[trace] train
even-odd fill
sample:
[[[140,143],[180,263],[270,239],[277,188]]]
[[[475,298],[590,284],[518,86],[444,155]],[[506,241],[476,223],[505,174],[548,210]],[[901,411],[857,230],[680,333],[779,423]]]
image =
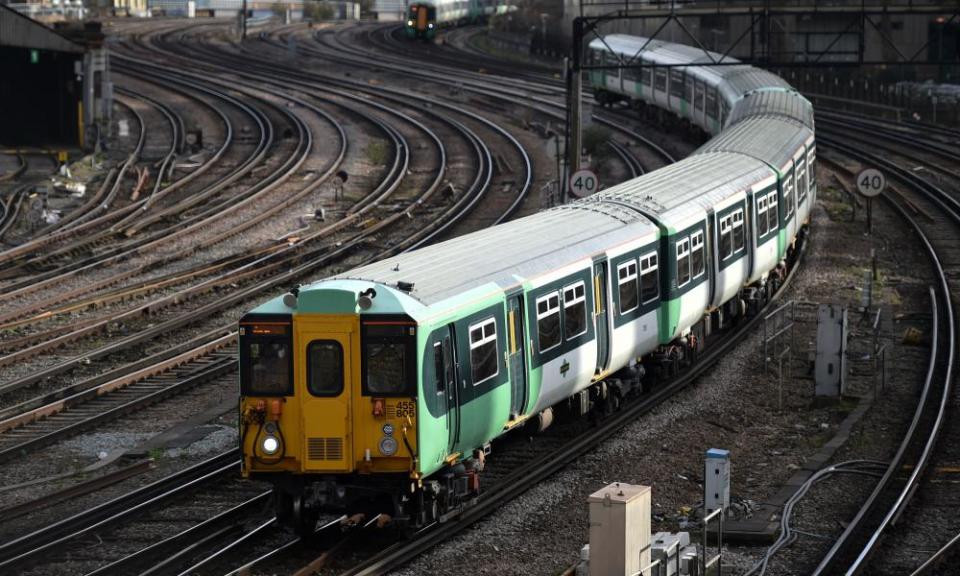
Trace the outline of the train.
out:
[[[504,0],[421,0],[408,5],[405,27],[407,37],[432,41],[441,28],[481,22],[494,15],[504,13],[511,8]]]
[[[244,314],[239,321],[239,412],[243,476],[272,482],[277,516],[286,525],[309,535],[323,511],[386,512],[399,526],[414,527],[448,519],[477,497],[493,440],[520,428],[544,429],[559,412],[575,416],[613,411],[620,402],[693,361],[704,348],[705,336],[727,329],[763,306],[783,278],[799,237],[805,234],[816,195],[816,145],[811,104],[777,76],[746,66],[700,67],[704,52],[679,45],[613,34],[589,45],[590,59],[604,61],[613,49],[639,55],[640,64],[687,63],[687,67],[659,68],[595,72],[590,79],[599,99],[624,100],[638,106],[658,106],[714,136],[686,159],[574,202],[350,270],[277,296]]]

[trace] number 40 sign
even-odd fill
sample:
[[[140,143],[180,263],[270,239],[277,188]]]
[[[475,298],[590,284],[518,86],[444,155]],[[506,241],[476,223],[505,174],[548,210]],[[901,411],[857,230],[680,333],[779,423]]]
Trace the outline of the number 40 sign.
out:
[[[590,170],[584,169],[572,174],[569,180],[569,189],[575,197],[582,198],[590,195],[598,191],[599,187],[599,181],[596,174]]]
[[[886,179],[882,172],[876,169],[869,168],[860,172],[856,178],[857,188],[862,195],[869,198],[877,196],[882,193],[886,185]]]

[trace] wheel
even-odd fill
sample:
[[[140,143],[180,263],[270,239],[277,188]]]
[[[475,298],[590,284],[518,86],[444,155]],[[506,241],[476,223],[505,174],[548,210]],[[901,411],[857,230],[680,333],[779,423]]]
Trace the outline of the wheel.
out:
[[[276,516],[279,523],[284,526],[291,526],[293,523],[293,496],[281,488],[276,486],[273,489],[273,502]]]
[[[292,523],[295,531],[303,540],[310,540],[314,538],[316,527],[319,517],[318,512],[308,507],[303,496],[293,497],[292,516]]]

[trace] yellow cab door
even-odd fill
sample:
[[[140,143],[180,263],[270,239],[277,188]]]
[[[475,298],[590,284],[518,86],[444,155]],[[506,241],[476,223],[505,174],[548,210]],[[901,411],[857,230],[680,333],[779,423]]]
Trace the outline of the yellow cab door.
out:
[[[423,5],[419,7],[416,30],[422,31],[426,29],[427,25],[428,13],[428,9],[426,5]]]
[[[295,362],[297,395],[302,401],[301,415],[303,436],[301,461],[305,472],[353,472],[352,451],[351,393],[354,381],[360,373],[359,354],[359,321],[357,315],[297,315],[295,323],[295,346],[299,360]]]

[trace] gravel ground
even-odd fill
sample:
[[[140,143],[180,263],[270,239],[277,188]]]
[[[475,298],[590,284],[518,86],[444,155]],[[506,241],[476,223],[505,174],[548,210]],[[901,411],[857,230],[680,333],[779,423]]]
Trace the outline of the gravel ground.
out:
[[[729,356],[708,371],[697,384],[628,427],[596,450],[454,539],[428,552],[396,574],[460,574],[462,558],[470,557],[471,573],[558,574],[575,563],[588,536],[587,496],[613,480],[653,486],[653,531],[677,530],[686,517],[684,507],[695,507],[702,499],[702,455],[707,448],[720,447],[732,451],[732,496],[757,503],[774,494],[802,463],[830,438],[856,401],[814,403],[806,356],[795,359],[794,378],[784,381],[784,412],[778,410],[775,378],[762,375],[761,333],[751,335]],[[904,227],[878,209],[879,233],[873,243],[862,235],[862,222],[850,225],[824,186],[826,172],[820,169],[821,202],[814,212],[813,233],[804,267],[784,298],[804,301],[844,303],[852,307],[859,301],[860,265],[873,247],[877,247],[887,283],[882,297],[895,317],[925,308],[923,278],[900,278],[893,274],[895,261],[920,257],[917,253],[887,250],[904,233]],[[885,458],[896,435],[896,415],[911,387],[923,374],[925,349],[905,350],[900,357],[910,360],[897,363],[887,390],[852,436],[858,457]],[[841,479],[820,484],[798,511],[798,525],[819,534],[849,517],[849,511],[870,481]],[[782,556],[769,574],[805,574],[817,552],[804,540]],[[742,572],[759,556],[763,547],[728,546],[725,560]],[[851,385],[869,390],[870,375],[851,375]],[[815,323],[798,328],[797,341],[802,341],[815,333]],[[892,341],[903,325],[887,327],[883,335]],[[849,446],[836,456],[838,461],[851,458]],[[856,331],[851,337],[851,346],[866,336]],[[810,526],[810,518],[822,518],[818,525]]]

